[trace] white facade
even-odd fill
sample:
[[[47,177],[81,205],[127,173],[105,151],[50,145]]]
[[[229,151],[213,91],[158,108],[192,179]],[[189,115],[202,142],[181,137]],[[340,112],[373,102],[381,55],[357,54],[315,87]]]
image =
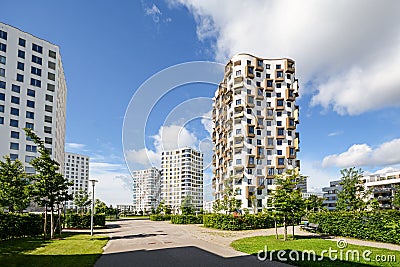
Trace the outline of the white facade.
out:
[[[213,106],[213,129],[214,155],[213,159],[214,175],[212,182],[215,199],[222,199],[227,187],[233,187],[237,199],[241,201],[241,210],[260,211],[267,206],[268,196],[275,187],[273,183],[274,175],[283,173],[286,169],[293,169],[295,173],[299,173],[300,163],[296,154],[299,150],[299,133],[295,131],[299,120],[299,108],[295,102],[298,95],[298,82],[295,76],[294,61],[286,58],[280,59],[263,59],[247,54],[237,54],[226,64],[224,77],[215,94]],[[306,188],[306,183],[301,186]]]
[[[161,194],[160,180],[161,178],[159,170],[153,167],[149,169],[133,171],[132,175],[133,181],[133,204],[134,210],[138,212],[141,211],[145,212],[149,212],[153,209],[157,208],[160,202],[160,192]]]
[[[334,181],[330,181],[330,185],[331,186],[322,188],[324,201],[323,200],[323,204],[329,211],[334,210],[336,209],[337,197],[339,190],[340,192],[342,188],[340,184],[340,180],[336,180]]]
[[[118,211],[124,213],[124,212],[129,213],[133,212],[134,210],[135,212],[135,207],[132,205],[118,204],[117,207]]]
[[[203,211],[207,213],[212,213],[213,211],[213,207],[214,201],[203,201]]]
[[[0,143],[0,156],[9,155],[13,159],[18,159],[24,163],[28,174],[34,173],[34,168],[28,164],[37,154],[37,146],[31,141],[26,139],[23,128],[32,128],[45,143],[45,147],[51,151],[51,155],[60,165],[60,173],[63,169],[64,163],[66,96],[67,90],[60,54],[59,47],[53,44],[4,23],[0,23]]]
[[[186,148],[162,152],[161,166],[162,172],[162,181],[161,198],[165,203],[166,205],[170,205],[174,213],[179,213],[183,201],[186,197],[190,197],[192,204],[198,212],[202,208],[203,204],[203,154],[189,147],[184,147]]]
[[[389,172],[391,173],[379,174],[369,175],[363,177],[365,183],[364,184],[366,188],[372,191],[370,198],[372,199],[376,199],[379,203],[380,208],[385,209],[391,209],[393,208],[392,204],[394,193],[396,189],[395,187],[400,185],[400,172]]]
[[[87,193],[91,192],[89,188],[89,157],[84,155],[77,154],[66,152],[65,155],[64,172],[65,178],[74,184],[68,188],[68,193],[73,195],[81,189],[87,192]],[[73,201],[69,201],[65,204],[67,209],[76,209],[76,207],[73,203]]]

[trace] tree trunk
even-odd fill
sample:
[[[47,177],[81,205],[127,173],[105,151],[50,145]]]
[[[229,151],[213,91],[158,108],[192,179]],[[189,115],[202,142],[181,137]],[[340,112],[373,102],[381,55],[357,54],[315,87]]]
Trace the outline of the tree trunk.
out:
[[[46,236],[47,224],[47,205],[45,205],[44,220],[44,240],[46,240]]]
[[[276,239],[279,239],[278,232],[277,224],[277,220],[275,216],[274,220],[275,226],[275,233]]]
[[[292,237],[294,241],[295,238],[295,219],[293,219],[292,224]]]
[[[284,215],[284,221],[283,219],[284,227],[284,241],[287,241],[287,226],[286,215]]]
[[[54,209],[52,204],[51,208],[51,212],[50,216],[51,214],[50,220],[51,218],[50,233],[50,239],[53,239],[54,237],[54,224],[53,213]]]
[[[61,218],[61,212],[59,204],[57,205],[58,213],[58,217],[59,233],[59,237],[62,238],[62,233]]]

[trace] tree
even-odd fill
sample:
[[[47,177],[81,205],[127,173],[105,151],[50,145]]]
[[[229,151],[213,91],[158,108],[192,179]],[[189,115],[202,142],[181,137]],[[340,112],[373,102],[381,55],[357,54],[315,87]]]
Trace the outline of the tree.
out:
[[[287,228],[289,219],[291,219],[294,227],[294,222],[303,214],[304,210],[304,201],[301,195],[301,190],[295,186],[306,177],[297,174],[292,170],[287,170],[286,172],[280,175],[276,175],[275,180],[276,188],[272,194],[272,203],[275,215],[280,217],[283,219],[284,229],[284,240],[287,241]]]
[[[307,211],[316,212],[314,211],[319,211],[323,209],[323,204],[324,198],[321,198],[315,195],[310,195],[310,197],[305,200],[305,206]]]
[[[336,210],[360,210],[358,211],[365,210],[368,206],[369,202],[365,200],[370,193],[370,191],[365,189],[362,179],[363,175],[363,171],[354,167],[346,169],[342,169],[340,172],[342,176],[340,184],[342,188],[338,193],[338,198],[336,206]]]
[[[49,151],[45,148],[44,143],[31,129],[25,128],[25,133],[38,147],[39,156],[32,160],[30,164],[35,168],[36,174],[32,175],[31,178],[33,182],[33,188],[32,192],[34,201],[40,206],[45,207],[45,225],[46,225],[47,215],[47,209],[50,208],[50,217],[51,221],[50,226],[50,238],[54,238],[54,223],[53,214],[56,206],[59,213],[59,223],[60,221],[60,216],[59,207],[66,201],[72,199],[72,195],[68,194],[68,189],[69,185],[73,185],[60,173],[60,164],[51,158]],[[44,227],[44,233],[46,236],[46,226]]]
[[[88,206],[90,206],[92,201],[91,200],[90,198],[91,194],[87,192],[88,191],[81,188],[76,192],[75,191],[73,202],[74,200],[74,204],[78,207],[80,212],[82,213],[86,211]]]
[[[105,203],[99,199],[96,199],[95,202],[95,210],[97,214],[103,214],[107,215],[108,211],[108,207],[107,207],[106,203]]]
[[[394,193],[392,203],[393,208],[398,209],[400,209],[400,187],[398,184],[394,189]]]
[[[4,156],[4,161],[0,161],[0,207],[7,208],[9,212],[13,212],[17,211],[20,212],[26,208],[29,204],[30,198],[30,190],[29,181],[25,172],[23,164],[19,160],[11,161],[10,156]]]
[[[194,206],[192,202],[192,197],[189,195],[187,195],[183,200],[181,206],[182,214],[185,215],[190,215],[195,214],[195,210]]]

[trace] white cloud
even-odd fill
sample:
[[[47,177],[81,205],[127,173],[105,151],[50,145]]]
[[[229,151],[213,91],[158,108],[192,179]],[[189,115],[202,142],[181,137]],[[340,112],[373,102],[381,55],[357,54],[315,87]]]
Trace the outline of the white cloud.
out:
[[[332,132],[327,135],[330,137],[331,137],[335,136],[340,135],[344,132],[342,131],[335,131],[337,132]]]
[[[65,146],[66,150],[75,150],[73,151],[77,150],[81,150],[85,148],[85,144],[75,143],[66,143]]]
[[[205,129],[206,129],[210,136],[211,137],[213,129],[212,114],[212,110],[210,110],[210,111],[204,114],[201,120],[201,122]]]
[[[293,1],[285,0],[277,1],[239,0],[169,0],[171,6],[185,5],[193,15],[197,24],[198,39],[215,38],[215,59],[224,62],[233,55],[240,52],[247,52],[263,57],[274,58],[289,57],[295,59],[297,64],[297,75],[303,84],[311,82],[315,94],[312,100],[312,105],[320,105],[325,108],[332,108],[340,114],[356,114],[389,106],[400,106],[400,77],[397,73],[400,60],[400,17],[397,13],[400,8],[400,1],[388,0],[383,4],[378,0],[361,0],[355,1],[331,0],[322,1],[318,0]]]
[[[159,8],[154,4],[153,4],[151,8],[145,8],[145,11],[146,15],[160,15],[162,14]]]
[[[320,162],[307,159],[301,159],[301,174],[308,176],[307,182],[308,192],[320,192],[323,187],[329,186],[330,181],[338,179],[340,173],[336,169],[332,169],[322,168],[321,164]]]
[[[342,167],[348,167],[355,166],[359,167],[364,166],[374,167],[395,164],[400,164],[400,153],[397,152],[400,151],[400,139],[394,139],[390,141],[382,144],[376,148],[372,148],[366,144],[357,144],[353,145],[346,151],[340,154],[335,154],[327,156],[323,159],[322,164],[323,167],[331,166]]]

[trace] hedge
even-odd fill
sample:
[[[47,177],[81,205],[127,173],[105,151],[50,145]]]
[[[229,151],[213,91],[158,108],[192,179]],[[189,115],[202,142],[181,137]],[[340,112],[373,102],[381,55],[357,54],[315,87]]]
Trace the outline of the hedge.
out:
[[[239,230],[260,229],[273,228],[275,225],[274,219],[271,215],[263,213],[257,214],[248,214],[236,216],[229,214],[208,214],[203,216],[203,222],[205,227],[213,228],[225,230]],[[280,221],[277,222],[280,224]]]
[[[76,228],[85,229],[90,228],[91,224],[91,215],[89,214],[78,214],[70,213],[72,214],[67,214],[66,217],[65,224],[67,228]],[[94,214],[93,218],[93,222],[94,226],[105,226],[105,215],[103,214]]]
[[[150,220],[153,221],[167,221],[171,220],[171,215],[154,214],[152,215],[150,215]]]
[[[171,223],[176,224],[202,224],[203,222],[203,216],[201,215],[195,216],[197,215],[172,215],[171,218]]]
[[[362,239],[378,241],[390,243],[400,244],[400,211],[389,210],[387,211],[365,211],[359,212],[351,211],[338,211],[326,212],[312,213],[308,215],[309,222],[319,224],[320,231],[327,234],[336,236],[351,237]]]
[[[0,239],[3,240],[3,239],[18,238],[26,236],[40,236],[43,232],[43,216],[40,214],[26,214],[4,213],[0,213]]]

